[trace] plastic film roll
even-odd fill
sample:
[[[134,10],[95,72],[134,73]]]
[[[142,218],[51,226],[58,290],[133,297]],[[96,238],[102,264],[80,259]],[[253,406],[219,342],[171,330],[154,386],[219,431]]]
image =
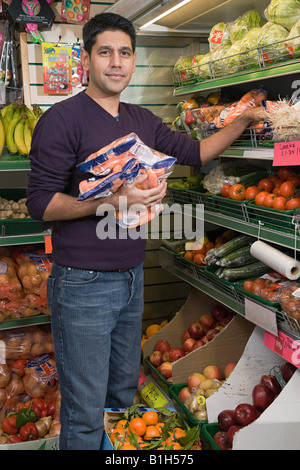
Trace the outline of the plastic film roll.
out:
[[[276,249],[261,241],[255,241],[251,246],[250,251],[253,256],[264,263],[275,271],[281,274],[287,278],[291,280],[297,280],[300,276],[300,262]]]

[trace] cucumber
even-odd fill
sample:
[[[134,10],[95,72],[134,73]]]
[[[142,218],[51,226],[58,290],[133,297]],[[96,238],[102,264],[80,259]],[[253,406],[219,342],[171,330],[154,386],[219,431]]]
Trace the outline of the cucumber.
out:
[[[268,272],[271,269],[261,261],[249,264],[243,267],[233,268],[225,268],[222,273],[222,275],[226,280],[234,282],[239,280],[257,276],[258,277]]]
[[[247,245],[254,240],[253,239],[253,238],[247,235],[239,235],[231,240],[216,248],[213,253],[213,257],[220,258],[236,250],[237,249]]]
[[[248,245],[238,249],[219,259],[216,263],[217,265],[225,267],[235,267],[244,266],[248,264],[256,262],[256,258],[251,255],[250,250],[250,245]]]

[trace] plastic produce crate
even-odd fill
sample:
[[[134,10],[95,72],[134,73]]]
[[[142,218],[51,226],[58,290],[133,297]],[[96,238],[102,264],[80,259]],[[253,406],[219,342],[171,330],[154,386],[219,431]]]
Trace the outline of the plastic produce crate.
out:
[[[242,304],[244,304],[244,296],[236,290],[236,287],[240,281],[232,282],[226,280],[226,279],[218,277],[216,273],[216,272],[219,267],[211,266],[210,265],[207,269],[206,273],[208,278],[213,282],[213,285],[226,295],[228,295],[236,300]]]
[[[11,219],[0,219],[0,237],[16,235],[34,234],[43,232],[45,230],[51,225],[42,221],[36,221],[31,218],[17,219],[9,218]],[[26,189],[20,188],[8,188],[6,189],[0,189],[0,197],[10,200],[17,201],[21,199],[26,197]]]
[[[145,360],[146,365],[149,367],[151,376],[168,396],[170,396],[170,388],[172,384],[172,382],[170,382],[163,377],[159,372],[155,366],[151,363],[149,358],[148,356]]]
[[[243,287],[243,285],[246,279],[243,280],[238,282],[235,287],[236,291],[242,295],[255,301],[263,304],[269,307],[279,308],[280,310],[280,305],[279,301],[269,301],[260,296],[254,294],[254,293],[246,291]],[[252,278],[248,280],[253,280],[257,278]]]
[[[300,219],[300,210],[298,209],[280,211],[272,208],[263,207],[259,206],[252,202],[250,202],[247,207],[248,214],[250,222],[257,224],[261,222],[266,226],[276,230],[294,233],[295,229],[294,217],[298,216]]]
[[[211,212],[220,212],[219,204],[214,195],[210,193],[206,193],[204,188],[202,187],[204,186],[196,186],[186,190],[187,194],[188,193],[191,200],[191,203],[196,204],[203,204],[204,206],[204,210],[207,210]]]
[[[248,211],[247,205],[249,201],[245,200],[241,201],[237,201],[229,198],[226,198],[220,195],[212,195],[213,199],[215,200],[221,214],[227,216],[231,217],[248,222],[249,222]],[[250,200],[253,201],[255,200]]]
[[[201,436],[202,446],[203,450],[220,450],[219,446],[216,443],[213,438],[216,433],[220,430],[218,423],[206,423],[208,424],[204,424],[201,428]]]

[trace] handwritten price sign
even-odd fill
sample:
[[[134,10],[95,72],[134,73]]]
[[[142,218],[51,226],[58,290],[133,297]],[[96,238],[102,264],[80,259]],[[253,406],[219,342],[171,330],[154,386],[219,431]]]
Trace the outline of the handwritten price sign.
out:
[[[273,166],[300,165],[300,141],[292,141],[290,142],[280,142],[274,144],[274,151]]]

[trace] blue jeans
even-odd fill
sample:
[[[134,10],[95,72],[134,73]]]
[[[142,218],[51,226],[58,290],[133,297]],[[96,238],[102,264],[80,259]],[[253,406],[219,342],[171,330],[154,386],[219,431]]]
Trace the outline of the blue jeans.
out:
[[[141,354],[141,335],[143,307],[143,265],[123,272],[108,272],[83,270],[59,266],[54,264],[48,282],[48,301],[51,314],[51,321],[56,364],[58,372],[62,399],[61,408],[61,431],[59,445],[60,450],[99,450],[103,434],[103,407],[126,407],[132,405],[138,383]]]

